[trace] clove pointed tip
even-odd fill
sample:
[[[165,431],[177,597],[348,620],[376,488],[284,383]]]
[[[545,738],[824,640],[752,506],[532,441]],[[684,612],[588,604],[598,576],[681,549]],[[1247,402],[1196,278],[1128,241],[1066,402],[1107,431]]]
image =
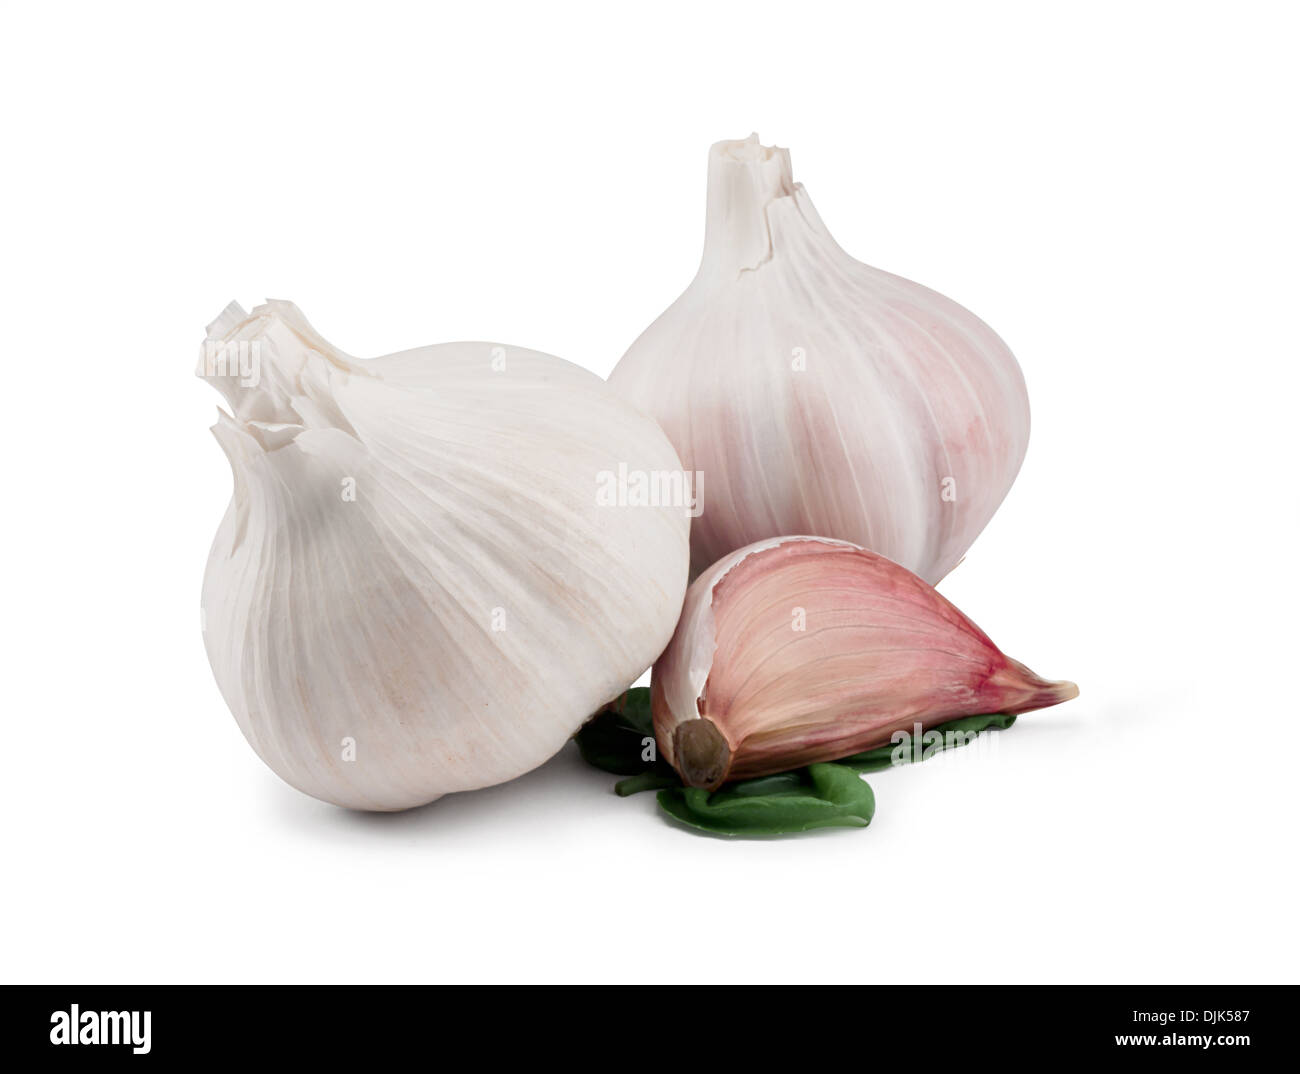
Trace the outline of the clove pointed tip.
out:
[[[1006,668],[993,679],[1000,691],[996,706],[1001,711],[1016,714],[1054,706],[1073,699],[1079,696],[1079,687],[1074,682],[1066,680],[1047,680],[1037,675],[1020,662],[1008,659]]]

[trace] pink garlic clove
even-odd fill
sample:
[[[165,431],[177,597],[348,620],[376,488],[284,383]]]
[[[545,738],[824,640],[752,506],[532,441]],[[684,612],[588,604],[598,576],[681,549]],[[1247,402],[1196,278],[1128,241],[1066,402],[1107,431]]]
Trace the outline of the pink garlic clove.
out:
[[[1047,681],[1003,654],[975,624],[922,579],[892,561],[856,545],[815,537],[787,537],[758,542],[722,558],[690,586],[675,634],[652,671],[652,710],[659,749],[688,785],[713,789],[728,780],[756,777],[887,745],[895,731],[931,726],[964,716],[1001,712],[1015,714],[1054,705],[1078,696],[1075,683]]]

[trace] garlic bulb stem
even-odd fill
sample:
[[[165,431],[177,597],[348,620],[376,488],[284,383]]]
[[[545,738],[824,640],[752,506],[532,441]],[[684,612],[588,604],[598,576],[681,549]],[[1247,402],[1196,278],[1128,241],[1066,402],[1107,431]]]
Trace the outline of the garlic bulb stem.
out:
[[[755,270],[772,257],[772,241],[767,218],[768,209],[776,199],[795,195],[789,154],[787,149],[762,146],[753,138],[742,141],[719,143],[709,157],[705,244],[700,273],[733,279],[742,272]]]

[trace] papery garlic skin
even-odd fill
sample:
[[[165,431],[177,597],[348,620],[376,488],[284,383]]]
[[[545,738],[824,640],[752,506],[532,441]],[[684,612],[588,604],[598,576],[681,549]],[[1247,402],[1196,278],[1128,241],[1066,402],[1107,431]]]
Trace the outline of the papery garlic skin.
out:
[[[652,671],[652,711],[658,749],[689,785],[715,788],[727,780],[756,777],[842,757],[888,744],[896,731],[931,726],[964,716],[997,713],[1015,714],[1053,705],[1078,696],[1074,683],[1047,681],[1003,654],[975,624],[919,577],[886,558],[846,542],[803,536],[760,541],[720,560],[690,585],[675,635]]]
[[[957,564],[1003,500],[1025,458],[1030,414],[1023,376],[1010,350],[989,327],[957,303],[925,287],[855,261],[832,239],[801,184],[793,183],[788,151],[759,145],[755,134],[746,140],[717,142],[710,151],[705,249],[697,276],[684,293],[634,342],[609,379],[616,389],[660,422],[687,469],[707,477],[702,516],[692,526],[692,568],[696,574],[724,555],[757,540],[796,532],[849,540],[895,560],[933,584]]]
[[[256,377],[214,376],[233,409],[213,429],[234,470],[235,493],[212,547],[203,587],[206,649],[221,692],[253,749],[285,781],[319,799],[357,809],[396,810],[514,778],[552,757],[588,716],[628,686],[657,657],[671,636],[687,582],[689,517],[681,507],[610,506],[598,503],[598,475],[619,466],[672,472],[681,466],[663,433],[587,371],[539,352],[484,343],[443,344],[367,361],[351,358],[324,341],[290,303],[270,302],[247,314],[233,305],[209,328],[210,348],[256,344]]]

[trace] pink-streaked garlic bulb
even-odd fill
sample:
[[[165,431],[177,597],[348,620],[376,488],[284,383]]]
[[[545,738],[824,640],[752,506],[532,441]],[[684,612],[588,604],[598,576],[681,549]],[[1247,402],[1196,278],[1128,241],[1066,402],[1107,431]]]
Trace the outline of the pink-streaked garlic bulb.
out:
[[[1029,406],[1020,369],[1003,341],[977,317],[942,294],[854,260],[832,239],[802,186],[792,181],[788,150],[760,145],[756,134],[746,140],[717,142],[710,151],[705,246],[698,274],[684,293],[636,340],[610,377],[616,389],[659,421],[688,470],[700,473],[702,514],[691,527],[693,573],[756,539],[807,532],[852,541],[893,559],[933,584],[956,565],[1004,499],[1023,461],[1029,433]]]
[[[888,744],[896,731],[931,727],[959,717],[995,713],[1016,714],[1061,703],[1078,695],[1075,683],[1045,680],[1003,654],[972,621],[920,578],[886,558],[851,544],[822,538],[790,537],[758,542],[722,558],[690,585],[674,637],[652,671],[652,709],[658,749],[689,785],[713,789],[728,780],[750,778],[835,759]]]

